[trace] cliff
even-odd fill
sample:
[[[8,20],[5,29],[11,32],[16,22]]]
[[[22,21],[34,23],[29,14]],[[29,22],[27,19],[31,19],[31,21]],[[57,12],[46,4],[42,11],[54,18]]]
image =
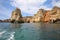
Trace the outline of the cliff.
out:
[[[54,23],[58,21],[60,21],[60,8],[56,6],[55,6],[51,9],[53,10],[49,10],[39,9],[40,10],[36,12],[38,13],[34,14],[34,15],[30,21],[31,22],[50,22]]]
[[[50,10],[46,10],[45,13],[44,13],[42,18],[40,19],[44,22],[49,22],[50,20]]]
[[[30,23],[31,19],[32,21],[33,16],[25,16],[27,17],[23,17],[24,22],[29,23]]]
[[[52,8],[54,9],[51,10],[51,19],[50,17],[51,22],[55,22],[56,20],[60,19],[60,8],[56,6]]]
[[[31,22],[40,22],[41,20],[41,16],[42,18],[45,11],[44,9],[39,9],[35,15],[34,13],[34,15],[30,21]]]
[[[21,10],[18,8],[16,8],[12,13],[11,18],[10,19],[12,23],[15,22],[23,22],[22,13],[21,15]]]
[[[60,20],[60,8],[56,6],[51,9],[53,10],[49,10],[39,9],[36,14],[33,15],[35,16],[29,17],[25,17],[25,20],[24,18],[25,22],[27,22],[31,23],[40,22],[50,22],[54,23],[55,22],[60,21],[59,18]]]
[[[32,23],[43,22],[47,22],[54,23],[58,21],[60,21],[60,8],[56,6],[51,9],[53,10],[49,10],[39,9],[36,14],[33,15],[35,16],[30,16],[22,17],[21,10],[18,8],[17,8],[13,11],[10,19],[2,20],[0,20],[0,22],[10,22],[15,23],[13,22],[22,23],[27,22],[28,23]]]

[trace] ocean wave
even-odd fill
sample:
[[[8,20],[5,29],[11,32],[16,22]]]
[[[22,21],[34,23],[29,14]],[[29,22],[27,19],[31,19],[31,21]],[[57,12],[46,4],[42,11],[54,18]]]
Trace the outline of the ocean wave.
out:
[[[9,35],[11,35],[10,38],[6,39],[9,40],[14,40],[14,33],[16,32],[13,32]]]
[[[4,31],[0,32],[0,37],[2,37],[2,35],[7,31]]]

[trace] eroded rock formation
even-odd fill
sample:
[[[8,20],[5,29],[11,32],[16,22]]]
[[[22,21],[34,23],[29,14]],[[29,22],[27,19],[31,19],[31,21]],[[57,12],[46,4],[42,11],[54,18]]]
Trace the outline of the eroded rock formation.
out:
[[[40,22],[41,21],[41,17],[43,17],[44,11],[45,13],[44,9],[39,9],[37,13],[35,14],[34,15],[30,22]]]
[[[43,22],[49,22],[50,20],[50,15],[51,17],[50,12],[48,9],[47,11],[45,11],[43,19]]]
[[[52,8],[54,9],[51,10],[51,17],[50,18],[51,22],[55,22],[56,20],[60,19],[60,8],[56,6]]]
[[[26,23],[30,23],[33,17],[31,16],[25,16],[27,17],[23,17],[24,22]]]
[[[30,17],[26,17],[25,21],[28,22],[32,23],[39,22],[55,22],[60,19],[60,8],[55,6],[55,8],[54,6],[52,10],[49,10],[39,9],[36,14],[33,15],[35,16]]]
[[[60,8],[56,6],[55,7],[54,6],[52,10],[49,10],[39,9],[36,14],[33,15],[35,16],[30,16],[22,17],[21,10],[18,8],[17,8],[13,11],[10,19],[4,20],[0,20],[0,22],[16,22],[21,23],[25,22],[29,23],[42,22],[51,22],[56,23],[54,22],[60,21]]]
[[[16,8],[12,13],[11,18],[10,18],[12,23],[15,22],[20,22],[18,23],[23,22],[22,13],[21,15],[21,10],[18,8]]]

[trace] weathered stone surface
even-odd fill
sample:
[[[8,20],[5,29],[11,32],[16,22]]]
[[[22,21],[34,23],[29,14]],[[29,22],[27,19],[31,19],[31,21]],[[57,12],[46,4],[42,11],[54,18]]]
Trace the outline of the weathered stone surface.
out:
[[[41,21],[46,22],[56,22],[60,20],[60,8],[55,6],[55,8],[54,6],[52,10],[46,10],[44,14],[42,15],[45,17],[41,17]]]
[[[30,22],[40,22],[41,21],[41,17],[43,17],[44,11],[45,13],[44,9],[39,9],[39,11],[35,14],[34,15],[32,19],[31,18]]]
[[[53,21],[60,19],[60,8],[55,6],[51,11],[51,17],[50,18],[51,22],[55,22]]]
[[[18,8],[16,8],[12,13],[12,15],[10,19],[11,19],[11,22],[24,22],[21,20],[23,20],[21,12],[22,11]]]
[[[32,18],[32,16],[25,16],[27,17],[23,17],[24,22],[29,23],[30,23],[30,22]]]
[[[46,10],[40,9],[37,13],[37,15],[36,13],[30,21],[33,22],[55,22],[60,20],[60,8],[56,6],[55,7],[54,6],[52,10]]]
[[[21,10],[18,8],[17,8],[13,11],[10,19],[4,20],[0,20],[0,22],[16,22],[21,23],[25,22],[29,23],[42,22],[51,22],[56,23],[54,22],[60,21],[60,8],[56,6],[51,9],[53,10],[49,10],[39,9],[36,14],[33,15],[35,16],[30,16],[22,17]]]
[[[43,21],[45,22],[49,22],[50,20],[50,11],[48,10],[44,13],[44,17]]]

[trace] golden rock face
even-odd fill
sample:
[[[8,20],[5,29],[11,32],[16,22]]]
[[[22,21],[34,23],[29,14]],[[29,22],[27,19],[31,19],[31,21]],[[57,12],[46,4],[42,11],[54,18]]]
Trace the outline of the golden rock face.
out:
[[[43,17],[44,11],[44,9],[39,9],[38,11],[33,17],[30,22],[40,22],[41,21],[41,17]]]
[[[58,7],[54,7],[51,11],[51,15],[50,20],[53,20],[51,21],[55,20],[60,19],[60,8]]]
[[[12,20],[10,21],[17,21],[22,22],[22,21],[31,23],[36,22],[48,22],[52,21],[53,22],[55,20],[60,19],[60,8],[58,7],[54,7],[52,8],[54,9],[50,10],[39,9],[36,14],[33,15],[35,16],[32,16],[22,17],[21,12],[22,11],[18,8],[17,8],[13,11],[10,19]]]
[[[53,21],[59,19],[60,19],[60,8],[55,6],[55,8],[54,6],[52,10],[46,10],[44,12],[41,8],[40,11],[37,12],[37,14],[35,14],[35,18],[37,22],[40,15],[40,21],[47,22]]]
[[[22,19],[21,10],[18,8],[17,8],[12,12],[11,19],[10,17],[11,21],[21,21],[22,20],[21,17]]]
[[[44,22],[49,22],[50,20],[50,11],[47,11],[44,15]]]

